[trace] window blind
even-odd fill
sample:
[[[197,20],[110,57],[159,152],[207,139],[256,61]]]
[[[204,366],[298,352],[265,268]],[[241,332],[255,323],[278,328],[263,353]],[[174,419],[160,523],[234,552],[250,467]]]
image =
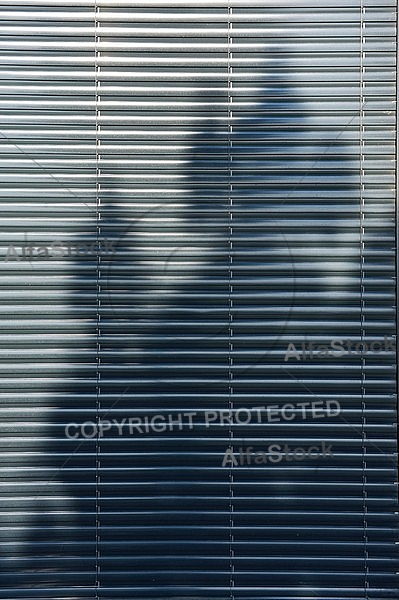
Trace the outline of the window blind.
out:
[[[106,1],[1,0],[0,121],[1,163],[1,459],[1,584],[5,598],[180,599],[284,600],[316,597],[331,600],[394,598],[397,593],[397,504],[395,258],[395,99],[396,3],[391,0],[264,0]],[[330,349],[332,340],[342,340],[343,355]]]

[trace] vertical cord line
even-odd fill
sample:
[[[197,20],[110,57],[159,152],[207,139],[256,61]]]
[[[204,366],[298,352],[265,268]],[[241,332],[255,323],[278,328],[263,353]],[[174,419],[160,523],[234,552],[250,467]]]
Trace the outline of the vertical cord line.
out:
[[[229,331],[228,335],[229,339],[229,409],[231,416],[234,407],[233,392],[233,297],[233,275],[232,271],[233,261],[233,193],[232,178],[233,174],[232,167],[232,135],[233,127],[232,122],[233,114],[232,81],[232,9],[228,0],[228,37],[227,41],[228,61],[228,87],[227,89],[228,101],[227,111],[228,115],[228,179],[229,197],[228,201],[229,207]],[[230,599],[234,600],[234,547],[234,479],[233,464],[231,463],[229,471],[229,558],[230,580],[229,586],[230,590]],[[234,438],[231,419],[229,426],[229,446],[233,451]]]
[[[396,325],[395,329],[396,337],[396,344],[399,336],[399,291],[398,287],[399,275],[399,200],[398,192],[399,188],[399,159],[398,155],[399,147],[399,113],[398,109],[399,101],[399,49],[398,45],[399,25],[399,6],[397,6],[396,15],[396,34],[395,38],[396,42],[396,61],[395,84],[396,90],[395,123],[396,127],[395,144],[395,169],[396,173],[395,182],[395,249],[395,260],[396,266],[395,270],[396,280]],[[399,414],[399,370],[396,365],[396,403],[397,417]],[[399,473],[397,469],[396,484],[398,491],[398,501],[399,499],[399,489],[398,485]],[[397,449],[399,446],[399,429],[398,427],[397,438]],[[398,357],[396,352],[396,364]]]
[[[95,544],[96,564],[95,568],[96,572],[95,577],[95,599],[99,599],[100,579],[100,478],[101,457],[100,456],[100,421],[101,399],[100,364],[101,360],[100,356],[101,348],[101,317],[100,313],[101,303],[100,297],[101,291],[101,257],[99,251],[97,255],[96,274],[96,418],[97,426],[96,449],[96,489]],[[96,236],[97,248],[99,248],[99,241],[101,237],[100,175],[100,138],[99,140],[100,130],[99,120],[100,114],[99,104],[100,102],[100,83],[99,79],[100,67],[98,64],[98,59],[100,55],[98,48],[98,44],[100,40],[98,19],[100,8],[95,0],[94,27],[95,44],[94,42],[95,78],[95,162],[96,179],[95,183],[96,189]]]
[[[360,112],[359,116],[360,152],[360,196],[359,209],[360,231],[360,326],[361,341],[364,342],[365,334],[365,274],[364,270],[365,264],[364,258],[365,236],[365,96],[365,68],[364,64],[365,52],[365,37],[366,33],[365,14],[365,8],[361,0],[360,5]],[[367,499],[367,480],[366,415],[366,411],[365,398],[366,394],[365,385],[365,358],[363,354],[360,359],[361,363],[361,396],[362,432],[362,480],[363,502],[363,532],[364,554],[364,588],[365,600],[368,600],[369,574],[368,538]]]

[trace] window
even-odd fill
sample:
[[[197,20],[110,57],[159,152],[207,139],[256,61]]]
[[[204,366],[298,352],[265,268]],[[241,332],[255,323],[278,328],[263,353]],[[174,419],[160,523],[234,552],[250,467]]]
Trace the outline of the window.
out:
[[[289,600],[314,597],[332,600],[395,598],[397,589],[397,502],[395,314],[395,101],[396,3],[391,0],[203,0],[167,1],[1,0],[0,125],[2,198],[0,227],[1,381],[1,584],[8,598],[50,599]]]

